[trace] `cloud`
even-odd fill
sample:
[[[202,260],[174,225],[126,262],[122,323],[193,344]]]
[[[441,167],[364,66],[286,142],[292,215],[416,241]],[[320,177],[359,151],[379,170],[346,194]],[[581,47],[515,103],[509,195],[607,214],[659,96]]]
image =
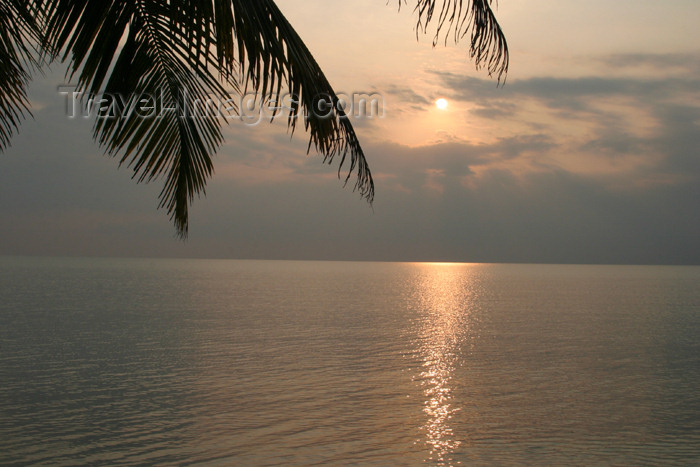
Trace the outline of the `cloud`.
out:
[[[467,183],[467,178],[475,175],[477,168],[482,171],[486,168],[497,166],[522,156],[544,153],[552,149],[552,144],[545,135],[537,134],[500,138],[490,144],[480,144],[455,140],[413,147],[391,142],[375,142],[367,145],[366,151],[376,178],[380,179],[380,187],[391,188],[406,192],[420,191],[422,187],[429,186],[442,192],[445,188],[444,183]]]
[[[492,102],[481,102],[479,107],[470,109],[470,113],[478,117],[495,120],[514,116],[518,109],[517,105],[513,103],[497,101]]]
[[[469,113],[496,122],[514,137],[526,130],[544,135],[547,144],[539,149],[548,156],[546,164],[583,174],[590,168],[599,172],[616,172],[628,175],[615,181],[628,186],[636,186],[651,181],[671,183],[697,176],[700,160],[698,123],[700,119],[700,81],[695,74],[686,73],[700,63],[699,54],[665,56],[646,54],[603,56],[598,62],[615,64],[618,68],[637,66],[668,70],[664,78],[641,72],[626,76],[594,76],[571,78],[544,76],[511,81],[502,88],[497,88],[490,81],[448,72],[431,71],[450,98],[475,105]]]
[[[620,53],[601,56],[593,57],[593,61],[603,65],[602,72],[611,68],[627,71],[633,70],[638,72],[643,71],[649,72],[658,71],[667,75],[680,73],[687,74],[697,74],[700,70],[700,54],[685,53],[663,54],[641,53],[629,53],[619,54]]]
[[[662,164],[662,168],[671,172],[684,174],[695,177],[696,181],[700,178],[700,107],[683,105],[668,105],[657,108],[657,116],[661,123],[661,130],[659,135],[651,140],[655,150],[666,155]]]
[[[577,102],[576,107],[580,108],[580,99],[605,98],[624,96],[642,100],[658,100],[676,97],[680,94],[697,93],[700,88],[700,78],[683,76],[670,76],[663,78],[647,78],[640,76],[635,78],[594,76],[571,78],[549,77],[535,77],[510,81],[502,87],[496,87],[492,81],[449,72],[431,71],[430,73],[437,77],[444,88],[450,92],[450,98],[479,103],[496,99],[511,103],[523,98],[536,99],[553,108],[568,107],[573,102]]]
[[[431,104],[430,100],[425,97],[409,87],[392,84],[385,87],[385,91],[389,94],[397,97],[401,102],[405,102],[415,104],[419,104],[419,106],[423,106]]]
[[[294,170],[279,178],[260,179],[254,184],[216,175],[209,185],[207,197],[196,202],[192,210],[191,237],[185,245],[174,239],[166,215],[155,210],[154,186],[135,185],[125,173],[114,168],[113,161],[92,152],[58,147],[24,159],[16,155],[2,159],[0,216],[7,221],[0,227],[0,253],[67,254],[91,254],[263,258],[396,260],[688,263],[700,262],[696,239],[700,237],[700,220],[696,214],[700,185],[689,181],[634,190],[614,190],[607,181],[554,168],[523,172],[495,163],[516,160],[532,151],[553,151],[550,141],[539,135],[520,138],[505,138],[490,144],[449,143],[413,148],[393,143],[372,143],[366,148],[377,177],[377,198],[373,210],[337,181],[333,168],[328,178]],[[18,149],[41,148],[37,141],[17,141]],[[269,161],[249,160],[249,164],[275,165]],[[669,119],[679,119],[684,114],[669,112]]]
[[[215,158],[216,173],[207,187],[207,195],[192,206],[191,237],[185,245],[175,239],[165,212],[156,210],[159,183],[136,185],[126,168],[119,169],[90,139],[90,122],[65,120],[61,101],[52,101],[45,85],[39,88],[42,105],[35,113],[36,122],[27,122],[11,150],[0,158],[0,254],[94,254],[132,256],[185,256],[257,258],[541,262],[700,263],[698,201],[700,194],[698,88],[695,77],[678,72],[665,80],[649,76],[566,78],[548,76],[510,81],[503,89],[488,81],[445,72],[431,73],[446,96],[476,106],[460,115],[491,131],[488,138],[470,141],[457,131],[440,133],[438,140],[417,146],[383,140],[381,131],[359,133],[376,180],[377,196],[372,209],[337,178],[337,162],[329,167],[313,152],[306,156],[308,137],[301,129],[291,139],[284,123],[247,127],[235,123],[225,129],[226,141]],[[397,84],[391,94],[415,105],[428,105],[427,93]]]

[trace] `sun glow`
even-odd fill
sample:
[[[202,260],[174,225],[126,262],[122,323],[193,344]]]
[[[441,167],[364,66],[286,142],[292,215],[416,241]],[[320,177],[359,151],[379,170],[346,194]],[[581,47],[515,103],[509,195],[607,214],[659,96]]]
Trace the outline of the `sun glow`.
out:
[[[436,100],[435,104],[438,109],[443,110],[447,109],[448,105],[449,105],[447,100],[443,98],[440,98]]]

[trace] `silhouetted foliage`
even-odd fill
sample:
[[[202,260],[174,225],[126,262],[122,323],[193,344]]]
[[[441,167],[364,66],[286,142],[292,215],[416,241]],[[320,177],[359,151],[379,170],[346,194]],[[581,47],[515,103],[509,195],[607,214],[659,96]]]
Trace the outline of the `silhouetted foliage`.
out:
[[[138,113],[124,111],[137,106],[143,95],[159,95],[162,109],[187,107],[185,100],[205,102],[210,95],[234,102],[234,98],[250,91],[261,97],[288,91],[296,98],[288,110],[288,127],[293,132],[300,116],[310,137],[309,150],[313,145],[327,164],[340,157],[338,173],[346,167],[345,183],[355,173],[355,189],[371,203],[375,194],[372,176],[354,129],[339,104],[336,95],[315,59],[272,0],[0,0],[0,151],[5,150],[29,108],[26,91],[31,71],[44,61],[60,60],[67,63],[69,77],[76,80],[77,90],[87,98],[98,96],[124,96],[110,103],[115,111],[111,118],[96,119],[93,138],[109,153],[131,168],[138,182],[164,177],[164,185],[158,200],[174,222],[178,235],[185,237],[188,231],[188,209],[195,195],[204,194],[206,181],[213,173],[212,157],[223,142],[220,117],[207,115],[194,117],[178,112],[159,112],[157,118],[144,118]],[[416,31],[425,33],[430,22],[437,22],[434,44],[443,36],[458,41],[468,35],[471,55],[477,67],[485,67],[501,81],[508,67],[508,51],[504,37],[487,0],[417,0],[415,10],[418,17]],[[314,111],[318,96],[327,96],[335,107],[323,118]]]

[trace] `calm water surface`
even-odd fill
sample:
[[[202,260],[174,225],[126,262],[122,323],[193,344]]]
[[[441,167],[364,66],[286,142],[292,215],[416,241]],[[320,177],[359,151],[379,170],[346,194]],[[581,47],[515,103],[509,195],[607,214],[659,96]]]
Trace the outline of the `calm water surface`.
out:
[[[279,464],[472,465],[564,464],[571,465],[700,465],[700,267],[654,267],[239,261],[0,258],[0,465],[152,464],[263,465]]]

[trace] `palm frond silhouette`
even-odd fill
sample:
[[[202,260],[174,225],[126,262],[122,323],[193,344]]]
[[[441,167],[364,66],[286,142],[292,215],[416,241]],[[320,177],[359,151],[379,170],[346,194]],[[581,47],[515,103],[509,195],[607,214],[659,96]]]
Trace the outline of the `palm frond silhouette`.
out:
[[[338,102],[338,97],[313,56],[273,0],[0,0],[0,153],[8,147],[23,118],[31,113],[26,91],[31,71],[45,61],[59,60],[67,63],[69,76],[87,99],[101,94],[112,100],[110,117],[95,119],[94,138],[107,152],[132,169],[137,181],[164,180],[158,206],[167,210],[179,236],[188,236],[189,207],[195,197],[205,193],[206,182],[213,174],[212,157],[223,142],[221,119],[211,115],[186,116],[181,112],[157,112],[158,118],[146,118],[130,111],[145,95],[160,95],[158,105],[165,109],[184,108],[192,101],[205,102],[213,94],[225,100],[250,92],[266,97],[287,89],[294,98],[286,119],[292,133],[301,117],[309,138],[309,149],[313,146],[329,164],[338,159],[338,176],[344,171],[346,184],[355,175],[354,189],[371,203],[374,197],[374,184],[369,166],[354,129]],[[503,34],[491,8],[491,0],[416,0],[417,32],[426,32],[429,24],[437,23],[434,42],[469,38],[471,56],[478,68],[484,67],[501,81],[508,68],[508,50]],[[323,116],[313,110],[319,96],[325,96],[331,109]]]

